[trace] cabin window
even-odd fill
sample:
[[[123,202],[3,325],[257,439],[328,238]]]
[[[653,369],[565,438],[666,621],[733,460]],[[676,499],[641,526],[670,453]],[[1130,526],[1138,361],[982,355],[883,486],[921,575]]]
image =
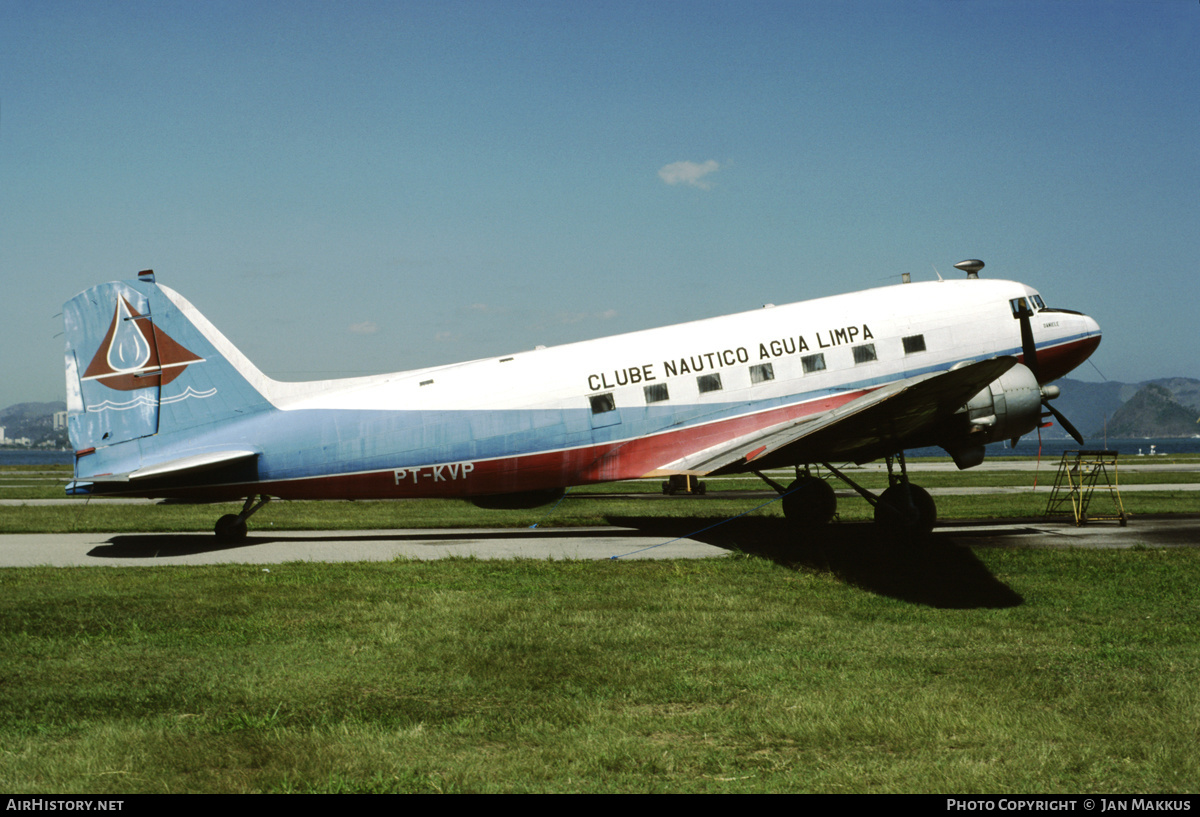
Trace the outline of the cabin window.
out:
[[[614,411],[616,407],[614,397],[612,393],[604,393],[590,396],[591,409],[593,414],[599,414],[607,412]]]
[[[806,374],[826,370],[825,360],[823,353],[813,354],[814,355],[803,356],[801,360],[803,371]]]
[[[1010,304],[1014,318],[1019,318],[1024,314],[1032,314],[1027,301],[1025,297],[1012,299],[1010,300]]]
[[[718,391],[722,390],[721,378],[719,373],[697,376],[697,382],[700,394],[708,392]]]
[[[875,361],[877,358],[874,344],[863,344],[852,348],[855,364],[860,364]]]
[[[1045,309],[1044,303],[1040,295],[1035,294],[1030,298],[1037,310]]]
[[[752,384],[760,383],[774,380],[773,365],[769,363],[751,366],[749,370]]]
[[[649,384],[644,387],[645,402],[648,404],[665,401],[669,399],[668,385],[665,383]]]
[[[923,334],[911,336],[903,337],[903,346],[905,354],[907,355],[926,351],[926,344]]]

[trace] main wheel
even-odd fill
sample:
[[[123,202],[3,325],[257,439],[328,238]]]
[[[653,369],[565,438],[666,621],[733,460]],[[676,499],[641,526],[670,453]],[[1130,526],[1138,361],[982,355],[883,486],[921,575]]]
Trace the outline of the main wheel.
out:
[[[828,524],[836,513],[836,497],[833,489],[825,480],[809,476],[799,478],[790,485],[782,500],[783,510],[786,518],[797,528],[808,529],[818,528]]]
[[[894,485],[886,489],[880,496],[875,506],[874,517],[876,524],[892,533],[906,537],[919,537],[927,535],[932,531],[937,519],[936,505],[927,491],[910,483],[907,488],[903,485]]]
[[[219,539],[227,541],[236,541],[244,539],[247,534],[247,524],[243,521],[239,521],[238,515],[228,514],[221,517],[217,522],[214,529],[215,534]]]

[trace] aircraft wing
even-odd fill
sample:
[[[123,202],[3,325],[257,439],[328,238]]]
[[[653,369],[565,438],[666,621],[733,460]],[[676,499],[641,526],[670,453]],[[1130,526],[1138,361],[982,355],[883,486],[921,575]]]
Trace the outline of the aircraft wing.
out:
[[[660,472],[682,472],[712,475],[787,466],[799,462],[818,462],[844,458],[864,462],[894,453],[914,441],[928,438],[935,431],[937,424],[956,412],[972,397],[1015,365],[1016,357],[1004,356],[978,362],[947,372],[910,378],[886,385],[825,413],[782,423],[690,455],[664,467]]]

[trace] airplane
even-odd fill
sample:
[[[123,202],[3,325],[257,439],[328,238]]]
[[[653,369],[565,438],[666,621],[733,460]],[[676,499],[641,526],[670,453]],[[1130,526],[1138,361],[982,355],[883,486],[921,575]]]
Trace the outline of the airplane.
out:
[[[245,538],[248,519],[272,499],[462,498],[484,508],[533,508],[556,500],[572,485],[665,476],[664,490],[697,488],[697,477],[755,473],[780,494],[785,517],[802,530],[826,526],[836,514],[836,499],[830,483],[809,470],[820,465],[873,503],[875,521],[887,532],[919,538],[935,526],[936,508],[928,493],[908,480],[906,449],[941,445],[961,470],[983,462],[986,443],[1019,438],[1053,417],[1082,444],[1084,439],[1050,403],[1059,390],[1048,384],[1081,364],[1100,344],[1098,322],[1077,311],[1047,307],[1036,290],[1021,283],[980,278],[982,260],[956,263],[966,278],[899,284],[598,339],[411,371],[310,382],[283,382],[266,377],[181,295],[157,282],[153,270],[86,290],[64,304],[69,435],[76,454],[70,495],[164,498],[184,502],[244,501],[241,513],[222,516],[214,527],[218,538]],[[830,463],[887,461],[890,486],[876,496]],[[785,487],[764,472],[794,468],[796,479]]]

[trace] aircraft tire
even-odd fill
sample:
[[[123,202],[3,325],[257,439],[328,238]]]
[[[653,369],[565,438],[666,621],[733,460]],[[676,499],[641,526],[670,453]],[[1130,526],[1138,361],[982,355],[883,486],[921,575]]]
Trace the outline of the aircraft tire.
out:
[[[904,538],[920,538],[926,536],[932,531],[937,519],[936,504],[928,492],[918,486],[910,484],[907,490],[911,492],[912,506],[908,502],[906,488],[902,485],[894,485],[886,489],[880,496],[874,510],[874,519],[876,524],[887,531]]]
[[[836,498],[833,488],[824,480],[811,476],[800,478],[792,483],[781,501],[785,517],[795,528],[810,530],[823,527],[831,521],[836,511]]]
[[[214,529],[216,536],[220,539],[226,541],[238,541],[246,538],[247,532],[247,524],[243,521],[239,521],[238,515],[228,514],[221,517],[217,522]]]

